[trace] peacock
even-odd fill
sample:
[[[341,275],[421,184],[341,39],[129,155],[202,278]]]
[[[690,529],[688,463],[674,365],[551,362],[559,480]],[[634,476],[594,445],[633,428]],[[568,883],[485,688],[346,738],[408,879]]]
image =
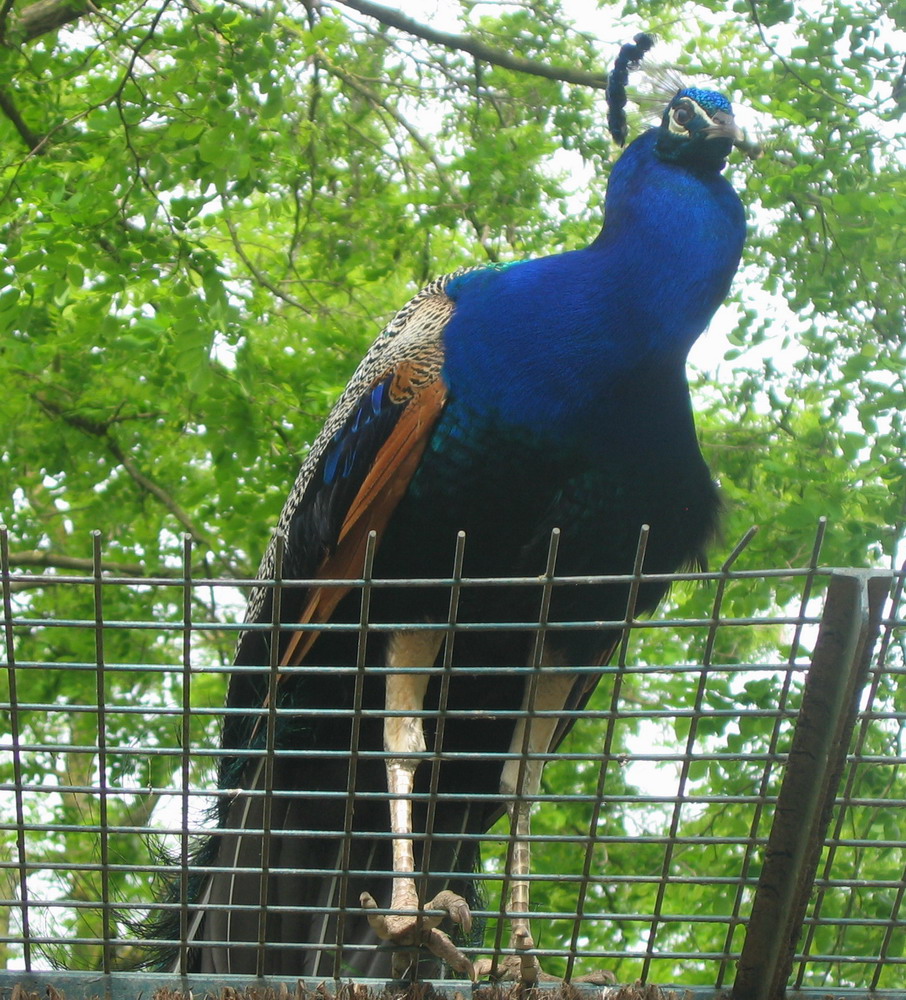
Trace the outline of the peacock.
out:
[[[433,280],[394,316],[366,355],[310,448],[262,562],[260,578],[289,581],[279,592],[262,585],[251,594],[229,690],[223,737],[218,826],[197,857],[188,917],[189,969],[198,972],[381,978],[402,975],[415,948],[433,964],[473,978],[488,970],[462,951],[471,929],[478,838],[507,809],[516,841],[510,857],[511,974],[531,982],[538,974],[529,924],[529,806],[540,787],[542,762],[517,756],[555,751],[570,723],[556,714],[584,706],[596,679],[589,667],[606,664],[620,636],[614,628],[549,629],[541,646],[531,628],[459,630],[442,674],[450,587],[375,587],[369,595],[368,619],[376,624],[413,623],[409,629],[378,629],[360,646],[361,578],[366,559],[376,580],[431,580],[458,572],[464,579],[537,577],[551,571],[551,538],[556,540],[556,574],[588,577],[632,573],[643,526],[648,526],[644,571],[663,575],[702,561],[719,519],[720,497],[698,446],[685,369],[686,355],[728,293],[742,253],[746,227],[741,201],[722,172],[733,146],[746,147],[727,98],[711,90],[683,87],[670,99],[659,125],[636,137],[614,164],[607,187],[603,230],[589,246],[547,257],[468,269]],[[460,588],[457,620],[474,624],[538,622],[538,589],[515,586]],[[626,611],[627,585],[602,583],[549,589],[548,621],[621,621]],[[610,131],[622,146],[626,74],[652,43],[641,34],[621,50],[609,83]],[[447,710],[440,763],[419,765],[418,755],[439,742],[433,711],[442,697]],[[645,580],[637,594],[637,612],[654,610],[667,586]],[[512,721],[529,699],[529,675],[533,713]],[[541,670],[502,672],[535,661]],[[420,878],[428,848],[430,877]]]

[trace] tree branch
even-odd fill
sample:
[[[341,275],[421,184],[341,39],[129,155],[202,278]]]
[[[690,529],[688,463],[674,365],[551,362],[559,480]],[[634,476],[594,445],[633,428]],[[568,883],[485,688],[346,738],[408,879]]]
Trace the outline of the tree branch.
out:
[[[340,4],[409,34],[454,50],[466,52],[485,62],[519,72],[580,86],[605,90],[607,83],[607,73],[591,73],[577,68],[553,65],[517,56],[488,45],[469,35],[444,32],[416,21],[399,11],[368,0],[336,0]],[[38,0],[9,18],[9,29],[18,41],[28,42],[110,4],[110,0]],[[242,0],[229,0],[250,13],[259,14],[261,9]]]
[[[768,39],[758,13],[755,0],[748,0],[751,17],[756,27],[762,42],[769,51],[800,84],[808,90],[829,100],[840,107],[848,107],[846,101],[837,98],[826,91],[813,86],[796,71],[787,59],[785,59]]]
[[[44,550],[24,550],[8,554],[10,567],[70,570],[89,577],[95,573],[94,559],[66,555]],[[101,564],[101,570],[114,576],[133,577],[143,580],[154,579],[182,579],[184,572],[183,566],[173,568],[164,566],[152,569],[137,563],[127,563],[103,560]],[[41,588],[64,582],[58,577],[40,574],[21,578],[13,577],[10,582],[13,591]],[[209,569],[203,562],[192,566],[192,576],[201,580],[209,575]]]
[[[399,11],[368,0],[336,0],[342,5],[374,18],[381,23],[398,29],[427,41],[455,50],[467,52],[476,58],[491,64],[519,72],[576,85],[606,90],[608,73],[597,74],[574,68],[552,65],[520,57],[487,45],[476,38],[467,35],[444,32],[416,21]]]
[[[12,99],[4,90],[0,90],[0,109],[14,127],[30,151],[37,153],[43,152],[43,138],[31,130],[22,117]]]
[[[87,574],[92,574],[94,570],[94,559],[61,555],[42,550],[27,550],[9,553],[10,566],[80,570]],[[148,572],[142,565],[113,562],[103,562],[102,568],[118,575],[142,577]],[[178,571],[167,575],[181,575],[182,569]]]
[[[18,42],[29,42],[97,10],[99,5],[91,0],[39,0],[9,17],[8,24],[9,32]]]
[[[109,432],[109,423],[99,422],[78,414],[67,413],[58,405],[36,393],[33,398],[47,413],[60,419],[71,427],[101,439],[117,462],[140,487],[153,496],[173,515],[196,543],[211,548],[211,543],[195,526],[187,514],[169,493],[142,473]]]
[[[93,576],[95,565],[93,559],[68,556],[41,550],[10,552],[9,561],[10,566],[18,569],[28,567],[67,570],[86,576]],[[132,577],[143,579],[150,577],[167,578],[182,578],[183,568],[177,569],[160,568],[150,574],[147,569],[138,564],[134,564],[103,561],[101,565],[102,571],[118,576]],[[64,584],[66,577],[42,574],[24,576],[12,575],[9,584],[11,593],[20,593]],[[205,576],[206,567],[199,566],[197,576]]]
[[[139,486],[158,499],[161,504],[175,517],[188,533],[194,542],[210,548],[212,543],[197,529],[188,515],[175,500],[168,493],[142,473],[111,436],[108,433],[105,437],[108,449],[126,471]]]
[[[3,0],[2,5],[0,8],[0,42],[5,40],[6,33],[9,15],[13,7],[14,0]]]

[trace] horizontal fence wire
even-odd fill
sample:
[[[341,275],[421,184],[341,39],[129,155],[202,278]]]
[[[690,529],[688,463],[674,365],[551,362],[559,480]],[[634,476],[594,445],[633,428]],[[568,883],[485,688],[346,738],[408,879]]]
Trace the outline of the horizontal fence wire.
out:
[[[368,652],[346,665],[319,663],[317,641],[303,664],[275,671],[272,662],[242,667],[242,677],[270,695],[253,705],[225,703],[247,587],[264,586],[279,606],[283,591],[313,585],[312,581],[214,579],[193,573],[191,547],[174,575],[139,578],[106,571],[97,539],[91,569],[76,573],[15,566],[4,536],[2,570],[5,663],[0,705],[8,722],[0,736],[0,966],[13,972],[63,968],[114,973],[137,968],[152,949],[173,946],[174,971],[186,971],[189,951],[228,947],[229,939],[192,940],[196,887],[217,874],[267,884],[297,876],[280,845],[294,840],[324,844],[305,876],[338,886],[325,904],[257,894],[218,905],[222,914],[257,921],[263,908],[272,915],[328,914],[335,936],[365,912],[361,902],[340,889],[373,878],[376,896],[394,875],[388,866],[365,865],[348,843],[353,827],[326,830],[316,817],[273,831],[275,811],[305,817],[305,807],[390,810],[387,785],[361,783],[393,755],[367,736],[395,713],[384,707],[296,702],[285,692],[360,683],[360,695],[395,674],[428,675],[430,699],[413,714],[428,732],[427,747],[401,756],[418,761],[423,779],[408,797],[423,824],[412,832],[419,877],[481,883],[473,915],[484,929],[459,945],[471,958],[511,955],[508,857],[517,839],[503,809],[512,796],[498,789],[481,797],[502,819],[467,836],[481,846],[479,870],[465,875],[450,860],[462,832],[424,821],[472,803],[470,788],[442,789],[441,774],[486,765],[490,751],[458,747],[450,734],[479,720],[508,735],[520,718],[566,718],[571,731],[554,752],[514,746],[493,751],[498,767],[546,764],[532,816],[530,891],[535,952],[546,972],[571,976],[602,967],[618,983],[645,982],[722,989],[732,986],[773,820],[831,571],[819,566],[758,570],[735,567],[670,576],[671,594],[656,617],[612,620],[487,622],[455,617],[440,622],[359,620],[302,626],[301,630],[353,634],[363,651],[395,634],[438,633],[442,651],[430,665],[394,669]],[[896,573],[795,952],[791,986],[797,989],[906,991],[906,788],[903,573]],[[609,633],[623,635],[608,665],[570,664],[575,676],[599,679],[587,703],[556,711],[537,704],[484,707],[477,693],[501,683],[531,684],[539,663],[513,663],[505,668],[456,663],[453,651],[468,633]],[[315,581],[354,589],[364,610],[376,591],[432,586],[457,599],[492,587],[527,588],[544,608],[544,595],[578,587],[637,586],[656,577],[472,579],[454,574],[442,579]],[[342,976],[340,945],[366,956],[387,949],[374,935],[353,940],[282,941],[316,977]],[[254,834],[261,850],[254,864],[195,854],[215,826],[218,803],[225,820],[217,835]],[[348,786],[331,789],[294,788],[272,783],[292,767],[310,767],[348,768]],[[351,745],[310,748],[286,735],[332,724],[356,736]],[[261,760],[270,781],[253,788],[217,784],[224,759],[245,774]],[[255,746],[221,749],[220,728],[233,718],[261,736]],[[273,639],[300,626],[273,621],[253,626]],[[389,826],[369,833],[379,857],[392,838]],[[236,826],[236,801],[247,802],[256,820]]]

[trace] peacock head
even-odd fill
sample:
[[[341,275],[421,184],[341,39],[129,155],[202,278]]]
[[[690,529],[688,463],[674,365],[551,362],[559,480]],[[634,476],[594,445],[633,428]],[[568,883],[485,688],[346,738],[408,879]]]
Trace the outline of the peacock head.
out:
[[[729,100],[718,92],[696,88],[685,88],[678,91],[667,107],[663,116],[655,149],[662,160],[702,171],[721,170],[734,145],[743,147],[747,142],[744,132],[736,125]]]
[[[730,102],[720,92],[686,86],[675,94],[663,115],[655,149],[662,161],[684,165],[689,169],[708,172],[721,170],[735,145],[753,160],[761,154],[761,147],[747,139],[745,134],[735,123]],[[624,109],[627,99],[626,89],[630,70],[637,67],[654,43],[653,36],[640,32],[633,40],[622,47],[607,81],[608,127],[615,142],[622,147],[629,133]]]

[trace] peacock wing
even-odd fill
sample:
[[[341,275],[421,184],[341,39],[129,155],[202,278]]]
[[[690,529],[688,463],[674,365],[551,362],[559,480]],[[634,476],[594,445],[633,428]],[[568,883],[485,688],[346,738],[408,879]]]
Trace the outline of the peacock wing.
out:
[[[396,507],[405,494],[445,403],[447,392],[442,378],[444,329],[455,307],[445,289],[454,274],[434,280],[405,305],[383,330],[362,361],[312,445],[284,507],[275,533],[286,537],[283,578],[323,580],[353,580],[361,576],[368,535],[375,531],[378,544]],[[295,597],[288,619],[309,626],[327,621],[350,587],[314,585]],[[309,628],[288,635],[280,652],[280,665],[300,664],[319,634]],[[248,630],[241,637],[236,664],[268,663],[267,633]],[[252,591],[245,618],[251,622],[270,621],[272,591],[262,587]],[[276,543],[272,539],[258,573],[262,580],[274,576]]]

